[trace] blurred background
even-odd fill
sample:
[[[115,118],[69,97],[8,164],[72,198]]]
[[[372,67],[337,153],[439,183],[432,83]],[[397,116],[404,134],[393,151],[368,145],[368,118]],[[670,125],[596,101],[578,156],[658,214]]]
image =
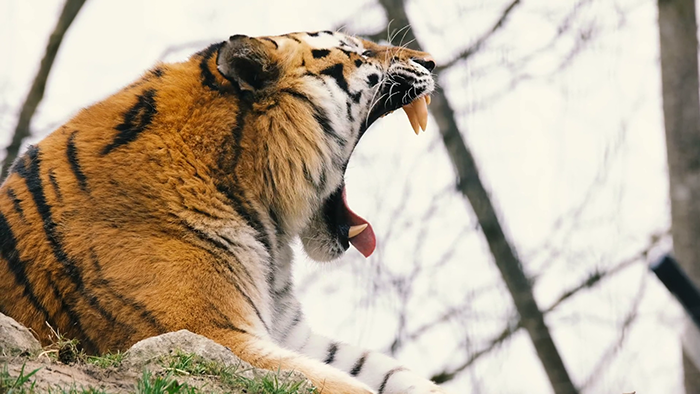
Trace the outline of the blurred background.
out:
[[[435,71],[440,90],[434,95],[428,131],[415,136],[404,113],[398,112],[379,121],[361,141],[351,161],[346,178],[350,206],[373,224],[379,246],[368,260],[352,249],[339,261],[322,265],[309,261],[299,249],[295,274],[299,295],[313,326],[322,333],[357,345],[385,351],[455,393],[684,393],[683,360],[680,339],[684,331],[685,313],[647,267],[655,256],[671,250],[676,232],[669,189],[664,100],[659,4],[650,0],[374,0],[320,1],[267,0],[255,2],[204,0],[86,0],[2,0],[0,10],[0,159],[6,156],[16,130],[29,135],[13,145],[22,152],[86,106],[117,91],[159,61],[179,61],[210,44],[236,34],[267,35],[331,29],[432,52],[439,66]],[[697,43],[695,26],[688,28],[690,44],[675,40],[695,54],[695,77],[688,77],[689,91],[697,96]],[[42,59],[56,41],[62,41],[52,62]],[[691,8],[677,15],[695,18],[692,0]],[[39,77],[48,69],[44,91]]]

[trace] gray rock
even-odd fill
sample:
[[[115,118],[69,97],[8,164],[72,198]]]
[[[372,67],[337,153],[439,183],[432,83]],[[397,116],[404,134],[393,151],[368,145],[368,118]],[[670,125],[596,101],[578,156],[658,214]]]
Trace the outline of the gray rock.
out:
[[[227,348],[205,337],[186,330],[168,333],[142,340],[133,345],[126,353],[121,366],[136,370],[145,368],[158,370],[158,362],[160,358],[180,352],[195,354],[207,360],[211,360],[224,365],[236,367],[236,374],[248,378],[257,378],[271,374],[277,375],[277,380],[284,383],[289,382],[304,382],[299,392],[305,392],[306,388],[313,386],[302,373],[290,371],[271,371],[254,368],[249,364],[241,360]]]
[[[37,354],[42,348],[39,342],[31,333],[27,328],[23,326],[13,319],[1,313],[0,314],[0,355],[5,356],[11,356]]]
[[[240,365],[245,368],[250,368],[250,366],[242,361],[227,348],[203,336],[191,332],[187,330],[181,330],[174,332],[168,333],[153,337],[147,338],[136,343],[128,350],[125,356],[124,362],[136,367],[148,365],[156,361],[161,357],[175,354],[178,351],[195,354],[207,359],[220,363],[227,366]]]

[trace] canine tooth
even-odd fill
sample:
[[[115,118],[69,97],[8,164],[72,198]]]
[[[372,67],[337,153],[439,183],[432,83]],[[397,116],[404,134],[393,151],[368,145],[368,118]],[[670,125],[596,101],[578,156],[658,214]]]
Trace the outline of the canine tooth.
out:
[[[422,130],[425,131],[427,126],[428,114],[426,100],[422,98],[414,101],[413,106],[415,110],[417,119],[419,123]]]
[[[351,226],[348,233],[348,237],[349,239],[353,238],[361,233],[368,227],[368,223],[366,223],[359,225]]]
[[[425,95],[425,100],[427,105],[430,105],[432,100],[431,101],[431,97],[432,96],[428,95],[426,97]]]
[[[420,129],[420,125],[417,116],[416,110],[413,104],[413,102],[402,107],[408,118],[415,133],[419,134]]]

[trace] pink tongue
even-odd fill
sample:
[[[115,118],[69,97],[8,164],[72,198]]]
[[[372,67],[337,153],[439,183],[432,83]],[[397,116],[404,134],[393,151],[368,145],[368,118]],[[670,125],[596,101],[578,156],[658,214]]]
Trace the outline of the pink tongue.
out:
[[[371,226],[367,221],[352,211],[347,204],[346,193],[344,188],[342,195],[344,204],[348,214],[351,226],[365,224],[369,225],[365,230],[358,235],[350,239],[349,242],[366,257],[369,257],[375,249],[376,245],[376,240],[375,235]]]

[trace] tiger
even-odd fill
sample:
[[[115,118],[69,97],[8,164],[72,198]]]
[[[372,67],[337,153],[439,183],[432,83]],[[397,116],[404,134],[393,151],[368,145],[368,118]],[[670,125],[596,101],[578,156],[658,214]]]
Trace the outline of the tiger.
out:
[[[18,157],[0,188],[0,311],[28,327],[46,344],[52,330],[78,340],[87,354],[123,351],[141,339],[182,329],[204,336],[226,347],[246,363],[268,370],[295,370],[305,375],[324,394],[443,394],[445,390],[388,356],[337,341],[313,332],[294,293],[292,279],[293,243],[300,238],[304,252],[313,260],[326,263],[341,257],[351,245],[366,257],[376,248],[376,236],[368,221],[349,209],[343,177],[358,141],[377,119],[403,107],[415,132],[427,127],[427,105],[436,86],[432,73],[436,64],[431,54],[391,45],[382,45],[345,33],[323,31],[256,37],[238,34],[204,49],[177,63],[159,63],[132,84],[88,107]]]

